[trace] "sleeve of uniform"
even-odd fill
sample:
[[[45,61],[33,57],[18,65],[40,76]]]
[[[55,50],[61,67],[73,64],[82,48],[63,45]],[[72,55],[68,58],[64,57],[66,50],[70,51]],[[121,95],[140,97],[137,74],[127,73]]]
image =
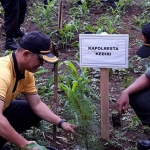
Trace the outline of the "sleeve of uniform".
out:
[[[29,72],[28,71],[25,75],[26,81],[24,87],[23,95],[24,94],[37,94],[37,90],[35,86],[35,80],[33,74]]]
[[[148,68],[145,74],[146,74],[146,75],[150,80],[150,68]]]
[[[10,85],[10,76],[9,71],[8,73],[5,69],[4,71],[1,67],[0,80],[0,99],[4,101],[5,101],[6,96],[8,89]]]

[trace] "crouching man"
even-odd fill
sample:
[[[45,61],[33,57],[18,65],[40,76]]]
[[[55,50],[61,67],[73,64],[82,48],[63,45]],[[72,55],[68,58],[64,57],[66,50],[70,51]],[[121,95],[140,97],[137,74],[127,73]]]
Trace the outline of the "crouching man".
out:
[[[26,145],[36,141],[29,141],[19,134],[35,125],[43,119],[62,128],[66,132],[74,133],[75,125],[67,123],[65,119],[62,119],[51,111],[47,106],[47,105],[42,102],[35,86],[35,82],[34,78],[33,73],[36,72],[39,66],[43,65],[43,61],[54,63],[58,61],[58,58],[51,53],[52,51],[51,41],[49,37],[43,33],[38,31],[33,31],[24,35],[20,41],[19,46],[16,51],[13,51],[10,55],[0,58],[0,149],[3,150],[10,149],[4,144],[9,141],[14,144],[21,149],[25,147]],[[24,93],[25,100],[15,100],[16,96],[20,93]],[[36,147],[32,150],[38,150]],[[30,148],[27,150],[31,150]]]
[[[121,115],[122,112],[126,112],[128,109],[129,103],[134,110],[137,115],[141,121],[143,125],[150,126],[150,67],[146,72],[146,73],[142,75],[136,80],[128,87],[123,91],[122,92],[118,100],[117,101],[117,109],[120,115]],[[150,23],[148,23],[142,28],[142,32],[144,44],[141,46],[137,52],[137,55],[141,57],[142,58],[146,58],[150,56]],[[150,149],[150,140],[139,140],[138,143],[138,149],[141,150],[146,150]]]

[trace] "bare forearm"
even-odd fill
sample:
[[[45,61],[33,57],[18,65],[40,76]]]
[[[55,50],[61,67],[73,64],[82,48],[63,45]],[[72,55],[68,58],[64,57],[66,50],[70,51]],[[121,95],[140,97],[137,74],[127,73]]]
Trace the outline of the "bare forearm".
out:
[[[17,133],[9,123],[7,119],[3,116],[1,114],[0,119],[0,136],[13,143],[20,148],[22,148],[27,144],[27,140],[23,138],[20,134]]]
[[[144,73],[142,76],[141,76],[132,83],[129,87],[125,89],[122,93],[127,93],[129,95],[140,91],[149,87],[150,87],[150,81]]]
[[[34,106],[33,110],[38,116],[44,120],[45,120],[52,123],[53,124],[58,125],[59,121],[60,123],[61,118],[52,112],[47,106],[47,105],[42,102],[39,103],[41,104],[38,104],[35,108]]]
[[[42,102],[39,96],[40,95],[25,95],[26,99],[28,102],[30,106],[34,112],[36,114],[42,119],[52,123],[53,124],[58,125],[58,123],[60,126],[64,131],[71,133],[75,133],[75,132],[74,128],[77,126],[68,123],[64,120],[61,119],[60,117],[55,114],[49,109],[47,105]],[[62,122],[60,122],[61,120],[62,120]],[[59,124],[59,123],[60,123],[62,124]]]

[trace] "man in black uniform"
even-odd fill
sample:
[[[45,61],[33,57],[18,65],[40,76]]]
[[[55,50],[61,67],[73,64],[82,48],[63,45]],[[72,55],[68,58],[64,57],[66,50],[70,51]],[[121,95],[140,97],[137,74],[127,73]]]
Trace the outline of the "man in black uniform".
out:
[[[4,8],[5,14],[4,20],[5,22],[4,26],[6,37],[6,39],[5,48],[8,49],[14,50],[17,49],[18,45],[15,41],[14,38],[22,37],[25,34],[20,30],[20,26],[24,21],[26,10],[27,5],[26,0],[0,0],[3,8]]]
[[[134,110],[138,117],[141,121],[144,126],[148,126],[150,127],[150,86],[150,67],[149,67],[146,72],[137,79],[128,87],[122,91],[120,96],[117,101],[117,109],[120,115],[128,110],[129,106],[130,105]],[[136,53],[136,54],[142,58],[148,58],[150,55],[150,23],[149,23],[142,27],[142,29],[143,45],[140,47]],[[146,140],[145,139],[143,140],[139,140],[137,146],[139,150],[149,150],[150,148],[150,139]]]

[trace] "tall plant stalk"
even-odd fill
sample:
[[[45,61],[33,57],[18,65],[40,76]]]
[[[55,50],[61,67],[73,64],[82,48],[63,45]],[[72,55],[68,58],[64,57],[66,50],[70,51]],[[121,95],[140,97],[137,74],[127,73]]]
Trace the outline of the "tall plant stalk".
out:
[[[72,118],[76,121],[74,123],[78,124],[80,126],[79,131],[82,135],[82,142],[83,146],[85,146],[87,150],[89,150],[91,149],[90,144],[90,138],[93,133],[92,130],[92,122],[94,114],[94,106],[92,103],[91,96],[93,91],[89,85],[88,73],[88,69],[86,68],[80,68],[80,72],[79,74],[77,69],[72,62],[68,61],[64,61],[66,62],[60,64],[59,67],[63,64],[67,65],[66,66],[65,75],[63,75],[63,77],[65,76],[65,79],[60,77],[59,80],[59,87],[66,93],[67,97],[68,104],[70,111],[75,118]],[[63,82],[65,83],[60,83]],[[80,141],[81,143],[81,138]]]

